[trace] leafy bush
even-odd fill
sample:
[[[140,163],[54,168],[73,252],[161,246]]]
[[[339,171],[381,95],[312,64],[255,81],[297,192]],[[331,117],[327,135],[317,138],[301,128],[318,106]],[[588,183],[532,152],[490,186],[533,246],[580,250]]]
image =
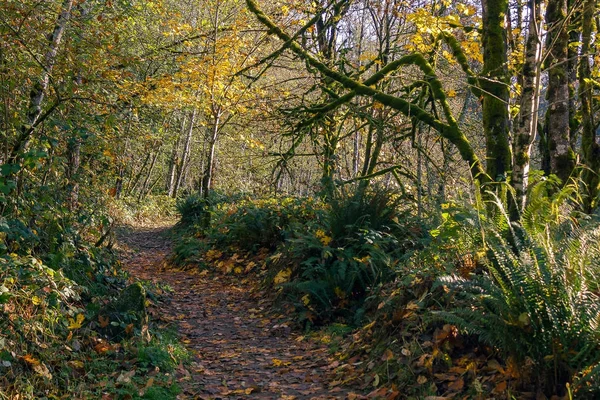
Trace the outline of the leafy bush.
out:
[[[353,235],[359,229],[388,230],[399,227],[398,222],[402,216],[401,205],[403,198],[395,192],[380,188],[375,188],[367,192],[357,190],[354,193],[342,194],[332,200],[332,204],[329,215],[329,226],[333,239],[342,239]]]
[[[185,226],[191,225],[197,222],[208,212],[211,204],[210,200],[205,198],[198,194],[194,194],[176,202],[177,211],[180,215],[180,223]]]
[[[521,367],[522,382],[537,381],[547,394],[566,394],[568,382],[579,396],[599,396],[599,385],[600,341],[598,331],[600,319],[600,302],[597,279],[600,268],[600,230],[597,222],[583,229],[569,219],[562,222],[555,220],[560,213],[546,213],[533,219],[530,211],[525,210],[524,226],[504,222],[506,234],[499,233],[498,229],[484,224],[485,245],[487,249],[486,272],[470,279],[453,275],[441,278],[438,283],[450,289],[457,302],[451,311],[437,313],[440,317],[472,334],[477,335],[479,340],[498,349],[506,359],[516,361]],[[535,201],[529,207],[540,207]],[[501,215],[506,215],[499,205]]]
[[[255,254],[262,249],[273,250],[289,236],[289,229],[292,224],[303,224],[309,221],[323,218],[323,205],[316,200],[287,197],[270,199],[248,199],[236,195],[227,197],[216,194],[206,199],[200,199],[196,196],[192,196],[179,203],[178,207],[182,217],[180,223],[181,229],[174,250],[173,260],[177,265],[204,264],[203,255],[212,248],[232,254],[240,251]]]
[[[287,197],[281,198],[250,200],[244,200],[221,210],[220,215],[212,220],[211,228],[207,233],[207,237],[219,248],[235,247],[247,251],[255,252],[261,248],[274,249],[288,237],[290,226],[295,225],[302,225],[312,220],[323,218],[322,205],[317,201],[310,199],[300,199]]]
[[[102,337],[97,312],[102,306],[113,299],[127,282],[127,275],[121,270],[114,251],[100,245],[109,243],[97,240],[105,233],[110,222],[103,214],[104,209],[99,202],[96,207],[71,209],[42,190],[47,196],[32,202],[27,196],[19,200],[20,206],[0,219],[0,398],[57,398],[62,397],[99,398],[105,393],[117,393],[128,397],[137,396],[146,381],[145,377],[126,371],[131,382],[122,384],[114,382],[122,365],[119,359],[138,357],[138,349],[143,351],[147,343],[138,336],[140,330],[135,329],[120,343],[113,343]],[[167,376],[159,373],[156,377],[157,384],[167,383]],[[175,398],[176,387],[172,387],[173,394],[159,398]],[[109,382],[106,386],[99,386],[100,381]],[[155,339],[151,346],[156,346],[159,341]]]
[[[369,290],[380,283],[394,279],[396,266],[418,244],[423,233],[407,211],[402,217],[399,213],[398,200],[394,198],[394,194],[376,191],[367,193],[362,197],[352,196],[336,199],[326,218],[312,220],[304,225],[291,225],[290,237],[281,248],[279,254],[271,258],[271,273],[269,283],[282,286],[284,297],[294,305],[302,318],[313,323],[322,323],[338,317],[353,323],[359,323],[364,312],[362,305]]]
[[[201,267],[204,263],[203,258],[204,253],[208,250],[206,244],[193,236],[184,236],[178,239],[173,249],[173,255],[171,259],[175,265],[183,266],[193,264]]]
[[[285,255],[273,266],[280,272],[272,277],[272,283],[277,284],[283,283],[284,293],[287,298],[292,301],[303,318],[311,321],[311,323],[328,321],[337,316],[354,323],[360,322],[362,302],[369,288],[392,278],[399,254],[394,250],[401,246],[396,238],[385,232],[366,230],[356,233],[354,237],[345,238],[345,247],[332,247],[329,237],[319,229],[313,234],[303,234],[298,231],[296,237],[289,240],[287,245],[282,249]]]
[[[172,372],[178,366],[180,362],[184,362],[189,361],[190,355],[187,349],[179,342],[175,333],[170,331],[166,331],[151,340],[147,345],[139,348],[138,353],[138,363],[142,368],[150,370],[157,367],[166,372]]]

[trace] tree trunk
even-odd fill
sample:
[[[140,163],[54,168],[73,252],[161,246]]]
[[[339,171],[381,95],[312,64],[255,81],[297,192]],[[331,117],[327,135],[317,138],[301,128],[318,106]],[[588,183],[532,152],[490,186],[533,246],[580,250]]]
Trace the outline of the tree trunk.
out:
[[[187,116],[183,116],[182,122],[181,129],[177,136],[177,138],[171,153],[169,169],[166,186],[168,196],[172,197],[176,197],[176,182],[179,159],[178,157],[180,141],[186,125]]]
[[[547,41],[548,54],[546,64],[549,72],[547,98],[549,106],[546,115],[546,138],[545,143],[547,147],[549,173],[555,174],[565,183],[571,174],[576,162],[575,154],[571,146],[569,119],[569,97],[568,48],[569,37],[567,22],[567,0],[549,0],[546,15],[547,28],[548,32]]]
[[[156,163],[159,153],[159,149],[157,149],[152,157],[151,163],[139,193],[138,198],[138,204],[144,198],[145,198],[148,185],[150,179]]]
[[[176,183],[174,191],[173,197],[176,197],[180,187],[181,187],[187,166],[190,154],[191,140],[193,135],[193,131],[196,119],[197,114],[197,110],[195,107],[190,118],[190,122],[189,127],[187,130],[183,151],[181,159],[181,165],[178,172]]]
[[[582,178],[584,185],[583,205],[584,211],[590,213],[599,205],[600,165],[600,148],[596,136],[595,124],[593,120],[593,89],[592,85],[589,81],[591,74],[590,50],[591,48],[593,21],[595,10],[595,0],[585,0],[584,4],[582,24],[582,50],[579,71],[579,94],[581,102],[582,128],[582,137],[581,141],[583,162],[587,167],[583,172]]]
[[[525,207],[530,164],[531,147],[537,131],[539,96],[540,80],[541,74],[540,67],[542,50],[540,0],[529,0],[530,17],[528,34],[525,46],[525,55],[522,70],[523,79],[519,113],[515,129],[513,155],[513,165],[511,183],[515,191],[515,199],[509,203],[511,219],[518,220],[520,213]]]
[[[64,0],[62,4],[60,13],[53,31],[49,40],[49,47],[44,57],[43,72],[34,84],[30,94],[29,108],[26,115],[26,121],[21,127],[19,136],[11,151],[10,162],[14,163],[27,148],[31,140],[34,129],[39,121],[42,114],[42,106],[50,81],[50,77],[54,66],[61,41],[68,22],[71,16],[71,12],[74,0]]]
[[[128,196],[132,195],[135,191],[143,173],[147,166],[149,161],[150,161],[151,153],[148,153],[145,158],[142,166],[131,182],[131,183],[126,192],[127,197]]]
[[[123,181],[125,170],[125,166],[121,165],[118,170],[117,178],[115,183],[114,192],[114,196],[117,200],[120,199],[123,188]]]
[[[210,134],[208,145],[208,149],[206,158],[206,162],[203,176],[202,180],[201,191],[203,197],[206,198],[208,197],[210,190],[212,186],[213,170],[214,166],[214,158],[216,143],[220,125],[220,114],[218,113],[214,116],[213,125]]]
[[[321,182],[325,198],[332,199],[335,191],[334,178],[334,174],[337,163],[336,162],[336,150],[339,138],[338,133],[338,124],[333,116],[327,116],[323,122],[323,126],[317,126],[316,129],[322,129],[323,143],[323,161]],[[321,132],[317,132],[316,135],[321,135]]]
[[[509,126],[509,118],[508,107],[509,95],[507,73],[507,43],[505,18],[507,14],[508,0],[482,0],[483,16],[483,45],[484,51],[483,56],[484,64],[480,81],[483,94],[483,126],[486,142],[486,156],[487,160],[486,169],[487,174],[493,181],[500,182],[505,181],[507,172],[511,167],[511,152],[508,138]]]
[[[579,113],[579,102],[577,90],[578,82],[577,72],[579,59],[579,44],[581,41],[581,11],[575,11],[570,16],[568,27],[569,31],[568,58],[568,74],[569,96],[569,125],[571,148],[576,149],[578,144],[577,141],[579,128],[581,127],[581,119]],[[568,0],[568,9],[571,10],[575,8],[579,9],[579,4],[578,0]]]
[[[169,162],[169,166],[166,183],[166,189],[168,197],[174,197],[175,180],[178,158],[177,156],[179,143],[179,135],[174,145]]]

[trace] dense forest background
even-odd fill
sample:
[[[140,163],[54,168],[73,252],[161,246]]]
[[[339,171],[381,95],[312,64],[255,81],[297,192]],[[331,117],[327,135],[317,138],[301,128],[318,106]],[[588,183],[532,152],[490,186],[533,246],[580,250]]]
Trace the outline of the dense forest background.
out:
[[[504,181],[514,190],[515,210],[523,210],[531,169],[560,178],[563,185],[581,177],[582,209],[589,213],[596,207],[598,149],[595,116],[595,3],[511,3],[365,2],[266,4],[266,15],[253,3],[235,2],[64,2],[8,2],[3,6],[2,89],[4,193],[24,194],[30,186],[45,187],[59,183],[72,196],[98,189],[115,198],[130,197],[142,200],[149,194],[207,193],[210,189],[250,193],[331,194],[338,188],[378,182],[413,195],[421,208],[434,207],[459,190],[471,191],[473,177],[493,191]]]
[[[550,396],[594,398],[600,385],[599,286],[600,126],[599,12],[595,0],[490,0],[472,1],[320,0],[316,1],[206,0],[4,0],[0,6],[0,261],[0,373],[7,380],[30,373],[68,392],[71,378],[59,376],[37,347],[50,324],[55,335],[98,330],[108,341],[144,334],[144,326],[121,320],[127,335],[103,332],[109,321],[97,318],[105,298],[117,298],[127,278],[114,257],[114,233],[121,224],[154,221],[180,213],[172,264],[217,270],[227,275],[255,273],[302,330],[342,323],[363,333],[346,354],[368,353],[379,362],[357,375],[369,375],[379,397],[461,394],[469,396]],[[12,384],[3,396],[26,392],[35,397],[37,385]],[[496,371],[493,379],[479,379],[484,365]],[[39,319],[35,329],[25,321],[36,314]],[[493,354],[503,366],[488,366]]]

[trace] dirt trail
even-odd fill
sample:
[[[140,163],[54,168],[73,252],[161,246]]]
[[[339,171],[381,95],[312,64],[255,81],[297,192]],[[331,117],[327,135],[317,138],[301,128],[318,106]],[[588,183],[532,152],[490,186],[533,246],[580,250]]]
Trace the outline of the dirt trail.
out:
[[[124,266],[137,278],[167,284],[173,289],[170,300],[153,311],[161,320],[177,322],[182,340],[195,356],[189,376],[182,379],[181,384],[184,389],[181,399],[343,399],[348,397],[348,391],[338,386],[331,388],[328,380],[332,367],[336,365],[324,345],[302,338],[285,327],[273,329],[277,322],[269,319],[268,311],[258,295],[250,293],[251,286],[236,278],[170,270],[165,264],[165,257],[169,254],[171,245],[166,228],[138,228],[122,233],[121,243],[127,249],[123,258]]]

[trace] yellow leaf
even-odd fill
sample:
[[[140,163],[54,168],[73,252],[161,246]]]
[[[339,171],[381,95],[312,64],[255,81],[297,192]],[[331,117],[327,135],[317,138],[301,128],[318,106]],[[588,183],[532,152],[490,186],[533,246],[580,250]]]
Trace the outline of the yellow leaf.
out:
[[[346,297],[346,295],[344,291],[340,288],[339,287],[335,287],[334,290],[334,292],[339,299],[342,299]]]
[[[151,377],[147,382],[145,386],[146,390],[147,389],[153,386],[154,381],[154,377]]]
[[[375,387],[379,386],[380,380],[380,378],[378,374],[375,374],[373,382],[373,386]]]
[[[320,229],[315,232],[315,236],[319,239],[324,246],[328,246],[332,240],[332,238],[326,235],[324,231]]]
[[[290,268],[279,271],[279,272],[275,277],[273,281],[274,283],[278,285],[289,281],[291,274],[291,269],[288,269]]]
[[[72,330],[80,328],[81,328],[83,322],[85,318],[83,314],[78,314],[76,317],[76,319],[70,318],[68,318],[69,322],[68,330]]]
[[[282,360],[275,358],[272,359],[273,366],[278,367],[287,366],[291,365],[291,362],[282,361]]]
[[[78,360],[67,361],[67,365],[72,366],[70,367],[78,369],[82,369],[84,368],[84,364],[82,361]]]
[[[30,354],[26,354],[26,355],[22,357],[22,360],[26,362],[29,366],[33,367],[40,364],[40,361],[35,358]]]
[[[389,349],[387,349],[384,353],[381,358],[382,361],[388,361],[393,359],[394,357],[394,356],[393,352]]]
[[[310,298],[309,294],[305,294],[301,299],[304,305],[307,306],[308,306],[310,302]]]

